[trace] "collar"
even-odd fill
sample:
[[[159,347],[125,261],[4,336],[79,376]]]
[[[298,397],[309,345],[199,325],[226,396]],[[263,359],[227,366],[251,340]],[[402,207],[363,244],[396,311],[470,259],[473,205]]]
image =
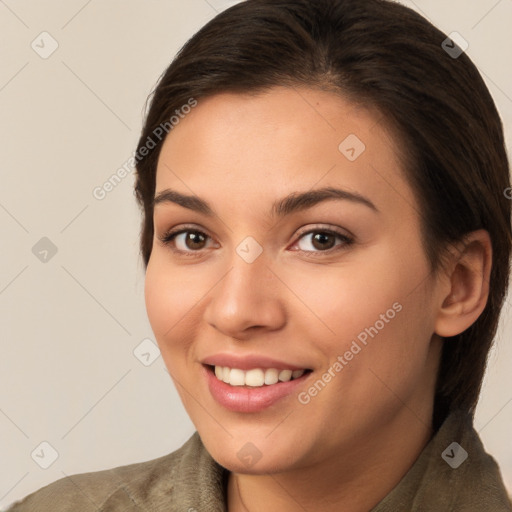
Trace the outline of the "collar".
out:
[[[449,414],[410,469],[398,484],[371,512],[475,511],[512,512],[512,508],[497,465],[494,459],[486,453],[479,437],[473,426],[472,416],[463,411],[455,411]],[[226,512],[226,487],[229,471],[218,464],[206,450],[197,431],[180,450],[182,454],[180,461],[174,466],[173,485],[173,497],[183,510],[202,510]]]

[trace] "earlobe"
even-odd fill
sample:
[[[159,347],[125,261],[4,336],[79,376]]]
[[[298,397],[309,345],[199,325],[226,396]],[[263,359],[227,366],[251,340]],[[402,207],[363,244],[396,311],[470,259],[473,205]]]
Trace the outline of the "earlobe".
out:
[[[443,287],[442,301],[435,324],[435,333],[442,337],[449,337],[457,335],[469,328],[477,319],[484,310],[489,294],[489,285],[492,262],[492,246],[489,234],[486,230],[481,229],[468,234],[460,244],[457,250],[452,252],[452,258],[448,266],[449,272],[447,286]]]

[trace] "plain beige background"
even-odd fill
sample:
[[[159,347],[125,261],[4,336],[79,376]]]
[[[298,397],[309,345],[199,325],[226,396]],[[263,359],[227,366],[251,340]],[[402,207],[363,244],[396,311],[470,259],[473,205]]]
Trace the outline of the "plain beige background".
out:
[[[131,158],[138,139],[146,97],[180,46],[202,25],[233,2],[214,0],[109,0],[27,1],[0,0],[0,102],[1,178],[0,201],[1,249],[0,282],[1,333],[0,377],[0,508],[52,481],[73,473],[93,471],[155,458],[178,448],[194,431],[154,345],[143,302],[144,276],[138,250],[139,216],[132,193],[133,172],[99,201],[92,193]],[[402,2],[418,10],[447,33],[457,31],[470,43],[467,51],[482,72],[505,122],[508,147],[512,148],[512,39],[510,33],[512,1],[418,0]],[[475,422],[488,451],[498,459],[508,486],[512,491],[512,375],[511,318],[507,304]]]

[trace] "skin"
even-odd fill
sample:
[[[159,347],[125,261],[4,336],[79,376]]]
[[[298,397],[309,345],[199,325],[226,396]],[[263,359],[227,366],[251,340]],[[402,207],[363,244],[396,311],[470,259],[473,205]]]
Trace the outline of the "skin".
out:
[[[402,479],[430,438],[435,380],[444,336],[460,333],[477,319],[487,300],[491,255],[490,239],[485,231],[473,232],[464,244],[451,248],[445,270],[432,273],[421,242],[417,199],[405,179],[398,156],[400,148],[376,112],[355,106],[339,96],[326,91],[277,87],[258,95],[221,94],[205,99],[167,136],[158,161],[156,195],[168,188],[207,200],[216,214],[213,218],[168,201],[154,206],[155,238],[146,276],[146,301],[148,316],[166,364],[189,415],[212,457],[231,471],[228,486],[228,511],[338,510],[341,502],[346,512],[368,512]],[[214,400],[202,375],[202,359],[217,353],[262,354],[313,370],[300,391],[307,391],[350,347],[357,335],[374,324],[397,302],[402,308],[307,405],[299,402],[296,392],[257,414],[228,411]],[[325,187],[342,188],[369,198],[378,211],[351,200],[331,199],[280,218],[270,216],[271,203],[288,195]],[[169,229],[182,226],[206,234],[198,245],[186,244],[183,235],[167,246],[159,240]],[[367,147],[355,161],[349,161],[337,147],[350,134],[355,134]],[[252,263],[247,263],[235,250],[248,235],[257,240],[264,252]],[[355,239],[349,246],[335,235],[318,246],[307,231],[330,229]],[[260,460],[250,467],[236,455],[248,441],[262,454]],[[173,251],[177,248],[193,253],[192,257]]]

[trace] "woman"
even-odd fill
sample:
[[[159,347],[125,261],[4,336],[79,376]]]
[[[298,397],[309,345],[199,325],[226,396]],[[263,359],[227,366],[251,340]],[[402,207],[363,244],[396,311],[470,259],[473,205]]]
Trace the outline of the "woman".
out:
[[[143,212],[141,249],[146,267],[146,302],[149,319],[166,364],[197,431],[178,451],[148,462],[65,478],[36,492],[12,507],[13,511],[173,510],[238,511],[344,510],[351,511],[512,511],[496,462],[484,451],[472,421],[488,355],[507,288],[511,240],[508,164],[500,118],[480,75],[458,45],[409,8],[385,0],[247,0],[218,15],[189,41],[163,75],[153,95],[137,151],[136,195]]]

